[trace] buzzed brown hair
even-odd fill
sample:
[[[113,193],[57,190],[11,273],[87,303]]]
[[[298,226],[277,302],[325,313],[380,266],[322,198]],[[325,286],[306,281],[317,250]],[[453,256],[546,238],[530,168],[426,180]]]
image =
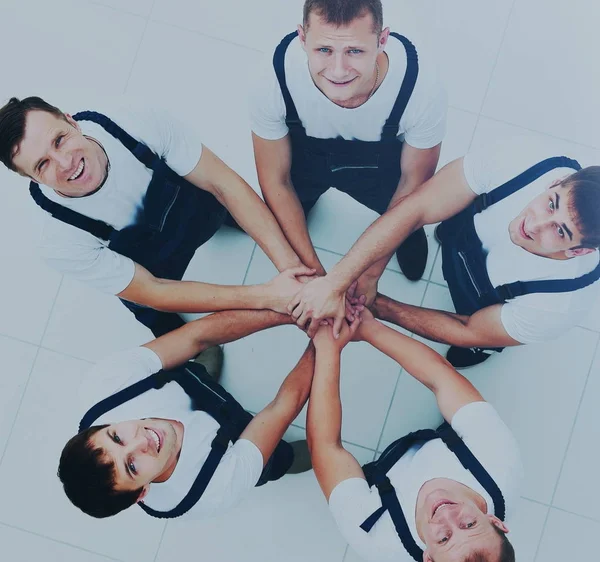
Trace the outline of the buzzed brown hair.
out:
[[[310,13],[314,13],[325,20],[326,23],[337,26],[346,26],[356,19],[362,17],[367,13],[372,14],[373,24],[373,32],[377,34],[381,33],[383,26],[383,13],[381,0],[306,0],[304,5],[303,14],[303,26],[305,31],[308,29]]]

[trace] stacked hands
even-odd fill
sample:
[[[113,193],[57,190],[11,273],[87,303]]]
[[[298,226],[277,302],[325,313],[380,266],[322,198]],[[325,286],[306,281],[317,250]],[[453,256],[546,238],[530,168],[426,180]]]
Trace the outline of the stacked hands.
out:
[[[264,285],[269,303],[268,307],[277,312],[290,315],[294,322],[312,338],[324,331],[321,327],[327,325],[332,328],[328,330],[334,339],[343,338],[348,330],[355,332],[362,316],[363,321],[367,313],[372,319],[372,315],[367,309],[374,301],[377,290],[377,280],[364,275],[357,279],[346,289],[338,285],[328,276],[318,276],[316,270],[304,266],[300,266],[286,270]]]

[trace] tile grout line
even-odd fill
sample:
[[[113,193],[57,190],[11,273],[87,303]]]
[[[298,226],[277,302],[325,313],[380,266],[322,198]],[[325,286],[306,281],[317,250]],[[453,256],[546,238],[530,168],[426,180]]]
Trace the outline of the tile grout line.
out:
[[[9,431],[7,436],[5,445],[0,456],[0,468],[2,465],[12,437],[13,432],[17,422],[18,417],[30,383],[32,373],[37,363],[40,351],[42,348],[41,344],[45,336],[54,310],[56,305],[57,298],[63,283],[64,277],[63,275],[57,288],[51,309],[50,310],[40,339],[40,343],[36,345],[37,349],[23,389],[23,391]]]
[[[504,44],[507,32],[516,4],[516,0],[513,0],[506,22],[506,25],[501,38],[493,65],[490,74],[487,86],[482,99],[477,118],[473,131],[467,152],[470,151],[480,121],[482,116],[482,111],[485,105],[485,102],[487,98],[495,71],[499,60],[501,51]]]
[[[40,533],[36,532],[14,525],[7,523],[3,521],[0,521],[0,525],[5,527],[23,532],[49,541],[95,555],[114,562],[122,562],[121,559],[111,557],[104,554],[75,545],[68,542],[44,535]]]
[[[145,25],[132,61],[129,75],[127,79],[123,91],[123,95],[127,92],[133,73],[137,60],[139,54],[150,22],[150,17],[148,16],[145,20]],[[153,0],[151,9],[150,14],[154,8],[156,0]]]
[[[156,552],[154,557],[152,562],[156,562],[160,551],[164,537],[166,533],[167,527],[169,523],[167,520],[163,528],[159,542],[157,546]]]
[[[340,562],[345,562],[349,552],[350,548],[349,544],[346,544],[346,545],[343,556],[342,557],[342,561]]]
[[[256,241],[254,244],[249,260],[244,276],[242,281],[242,285],[245,285],[248,274],[253,260],[257,245]]]
[[[550,502],[550,506],[546,515],[542,529],[539,542],[534,555],[534,562],[537,561],[541,545],[546,532],[547,524],[552,509],[560,509],[558,508],[554,508],[553,503],[560,480],[566,459],[577,420],[579,413],[585,394],[588,384],[592,367],[597,353],[600,348],[600,337],[599,335],[594,352],[580,399],[566,446],[565,451],[556,480],[556,481]]]
[[[598,334],[595,348],[591,358],[590,366],[588,371],[577,408],[575,414],[570,433],[566,444],[565,451],[560,467],[550,502],[550,506],[554,507],[554,501],[566,460],[579,415],[589,382],[593,365],[596,357],[600,348],[600,336]]]
[[[403,367],[399,365],[400,369],[398,373],[396,383],[392,395],[384,421],[382,427],[375,451],[375,456],[377,453],[380,449],[381,443],[393,404],[399,384],[401,376],[404,371]],[[427,281],[426,286],[421,299],[419,306],[422,306],[426,296],[429,286],[429,281]],[[411,332],[411,338],[414,337],[414,333]]]
[[[102,0],[88,0],[88,3],[92,5],[99,6],[106,8],[111,9],[120,13],[145,19],[149,19],[149,15],[147,16],[128,10],[124,8],[118,7],[102,2]]]

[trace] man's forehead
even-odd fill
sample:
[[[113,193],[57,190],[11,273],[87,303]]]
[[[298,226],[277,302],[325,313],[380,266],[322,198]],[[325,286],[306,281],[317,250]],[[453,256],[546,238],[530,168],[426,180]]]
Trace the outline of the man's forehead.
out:
[[[40,156],[36,153],[44,148],[54,136],[65,128],[66,122],[54,115],[47,112],[34,110],[27,113],[26,117],[24,134],[21,142],[15,148],[13,158],[31,159]]]
[[[308,24],[306,31],[306,35],[316,41],[321,41],[329,39],[358,41],[360,39],[366,40],[372,35],[376,35],[373,29],[373,20],[372,15],[368,12],[346,24],[338,25],[332,23],[328,23],[324,18],[313,12],[310,14]]]

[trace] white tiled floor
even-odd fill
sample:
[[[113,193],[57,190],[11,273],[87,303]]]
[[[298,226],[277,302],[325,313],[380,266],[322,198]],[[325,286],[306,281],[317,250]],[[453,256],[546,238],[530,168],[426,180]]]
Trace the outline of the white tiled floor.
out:
[[[0,281],[0,347],[5,373],[0,384],[0,558],[9,560],[158,561],[231,560],[356,562],[357,558],[337,533],[312,473],[289,477],[259,489],[235,510],[217,519],[200,523],[160,522],[133,510],[108,521],[88,520],[71,507],[61,493],[55,473],[59,450],[76,425],[81,408],[76,397],[91,363],[109,353],[144,341],[150,337],[113,298],[103,297],[47,269],[32,253],[39,229],[41,215],[27,196],[25,181],[1,169],[3,204],[0,209],[2,275]],[[0,24],[0,46],[3,53],[0,101],[14,95],[43,94],[65,109],[89,96],[129,94],[165,104],[197,123],[207,144],[256,187],[244,93],[258,62],[300,20],[302,0],[208,1],[176,0],[3,0]],[[596,29],[600,9],[590,1],[497,0],[489,3],[476,0],[388,0],[384,2],[386,20],[392,28],[430,43],[449,93],[450,107],[442,164],[461,155],[471,147],[523,135],[561,151],[574,152],[583,164],[600,163],[599,115],[596,103],[600,77],[592,55],[599,47]],[[600,530],[597,477],[600,382],[600,303],[596,303],[586,321],[556,342],[506,351],[467,373],[511,425],[522,447],[527,473],[520,510],[511,535],[521,562],[589,559]],[[431,396],[393,363],[364,344],[349,346],[343,361],[344,441],[363,463],[404,431],[440,421]],[[272,398],[281,380],[300,355],[306,338],[291,326],[256,335],[226,346],[225,384],[254,412]],[[197,253],[190,275],[202,280],[225,283],[260,282],[272,276],[273,268],[249,238],[226,228]],[[375,216],[334,190],[321,199],[310,219],[310,229],[325,266],[333,265]],[[429,282],[408,283],[393,264],[380,285],[381,291],[408,302],[440,307],[452,306],[441,273],[437,245],[430,236]],[[297,438],[304,435],[305,413],[301,413],[288,435]],[[331,220],[342,212],[353,220]]]

